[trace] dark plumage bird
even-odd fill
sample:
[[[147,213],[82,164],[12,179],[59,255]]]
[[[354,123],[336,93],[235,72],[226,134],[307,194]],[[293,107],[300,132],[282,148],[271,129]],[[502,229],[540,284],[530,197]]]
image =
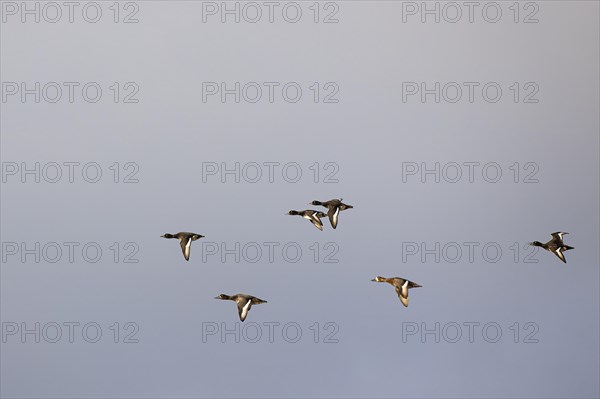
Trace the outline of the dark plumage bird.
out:
[[[195,233],[185,232],[179,232],[175,234],[166,233],[160,237],[171,239],[175,238],[179,240],[180,244],[185,260],[189,261],[191,245],[192,242],[201,238],[206,237]]]
[[[308,210],[300,211],[290,210],[286,215],[298,215],[308,220],[317,228],[322,231],[323,230],[323,226],[322,222],[319,218],[325,217],[325,213],[314,210]]]
[[[252,305],[256,305],[268,302],[266,301],[250,295],[242,294],[239,293],[232,296],[221,294],[214,299],[229,300],[236,301],[240,320],[243,322],[246,318],[249,311]]]
[[[348,209],[352,209],[353,206],[345,204],[341,201],[344,199],[334,199],[324,202],[319,201],[315,200],[311,202],[312,205],[321,206],[328,208],[328,212],[327,214],[329,218],[332,228],[336,229],[338,222],[338,218],[339,212]]]
[[[552,238],[551,240],[544,244],[538,241],[535,241],[529,244],[530,245],[540,247],[545,249],[555,254],[562,262],[567,263],[563,252],[569,250],[574,249],[574,247],[568,246],[563,243],[563,239],[564,235],[569,234],[565,232],[556,232],[551,234]]]
[[[397,277],[387,278],[378,276],[370,281],[377,282],[385,282],[390,284],[394,287],[399,298],[402,303],[407,308],[409,303],[408,294],[408,290],[411,288],[415,288],[422,287],[421,285],[405,279]]]

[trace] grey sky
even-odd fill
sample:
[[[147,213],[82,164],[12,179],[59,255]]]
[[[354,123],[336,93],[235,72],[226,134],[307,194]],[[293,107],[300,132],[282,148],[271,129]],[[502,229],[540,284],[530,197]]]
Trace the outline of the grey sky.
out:
[[[274,23],[220,22],[218,15],[202,20],[202,1],[140,1],[136,24],[113,23],[112,2],[99,2],[103,12],[99,23],[87,23],[76,8],[75,22],[22,22],[4,7],[1,31],[1,81],[9,83],[79,82],[73,104],[64,96],[58,103],[19,101],[19,93],[2,102],[1,135],[3,172],[13,164],[97,162],[103,172],[99,183],[88,183],[77,172],[71,184],[64,175],[58,183],[20,181],[19,174],[6,176],[1,195],[3,258],[1,273],[1,319],[3,326],[74,322],[100,324],[103,337],[96,343],[87,343],[79,332],[69,344],[65,325],[58,343],[21,341],[20,332],[6,337],[0,356],[2,397],[599,397],[599,369],[599,42],[598,1],[539,1],[519,10],[519,23],[514,22],[513,2],[499,2],[503,17],[496,24],[485,21],[478,6],[472,22],[420,22],[420,14],[402,16],[409,2],[363,1],[320,3],[319,23],[313,23],[313,2],[298,2],[303,18],[288,24],[276,10]],[[342,197],[355,208],[342,213],[336,231],[326,222],[323,233],[298,217],[283,216],[289,209],[310,209],[308,202]],[[264,166],[260,182],[222,182],[219,175],[202,176],[205,162],[236,164],[280,162],[271,184]],[[429,166],[480,162],[472,184],[464,173],[457,184],[411,175],[403,182],[403,162]],[[218,94],[202,101],[202,82],[257,83],[265,90],[259,103],[220,101]],[[65,251],[56,263],[6,254],[6,243],[80,243],[70,264]],[[465,91],[457,103],[410,96],[403,103],[403,83],[457,83]],[[569,232],[566,266],[548,251],[534,254],[539,263],[525,263],[523,244],[535,240],[545,242],[557,230]],[[210,325],[244,328],[251,321],[263,327],[258,343],[201,334]],[[449,262],[450,251],[436,264],[433,255],[405,255],[406,242],[433,246],[457,242],[464,252],[456,263]],[[253,293],[269,303],[253,307],[245,323],[239,323],[234,303],[213,300],[217,294]],[[403,308],[391,286],[369,282],[376,275],[406,277],[424,286],[410,291],[410,307]],[[234,248],[236,241],[250,250],[258,245],[264,252],[255,264],[228,254],[225,262],[205,252],[212,243]],[[193,230],[207,237],[193,244],[189,263],[184,261],[177,242],[160,238],[161,233]],[[440,343],[430,336],[402,336],[407,327],[440,325]],[[104,90],[98,103],[86,103],[79,88],[94,81]],[[498,163],[503,179],[491,184],[480,175],[483,164]],[[293,322],[303,329],[298,343],[288,343],[281,334],[282,325]],[[83,259],[80,248],[91,241],[104,250],[96,264]],[[482,97],[481,87],[491,82],[503,89],[500,101],[491,104]],[[284,163],[298,163],[303,178],[291,184],[280,174]],[[285,102],[280,89],[291,81],[303,88],[297,103]],[[487,323],[496,323],[503,331],[498,343],[487,342],[480,329]],[[496,263],[486,260],[480,251],[487,242],[501,247],[502,255]],[[287,244],[302,248],[302,257],[293,264],[281,250]],[[126,322],[136,322],[138,343],[124,343]],[[137,263],[123,263],[128,241],[138,247]],[[137,103],[123,103],[129,81],[138,86]],[[128,162],[136,163],[138,183],[124,184]],[[454,322],[463,327],[458,343],[447,341]],[[274,103],[268,102],[265,82],[277,82]],[[464,242],[477,242],[473,263],[468,260]],[[268,322],[279,323],[273,343],[267,340]],[[472,343],[464,323],[479,323]],[[477,84],[470,104],[464,82]],[[264,243],[277,243],[272,264]],[[337,23],[321,23],[337,6]],[[338,104],[322,102],[337,87]],[[337,165],[337,183],[322,182]],[[117,321],[121,331],[116,344],[110,327]],[[335,326],[337,343],[322,342]],[[538,183],[525,183],[530,164]],[[113,101],[113,82],[119,82],[119,103]],[[319,102],[313,102],[314,82],[319,82]],[[114,163],[119,162],[119,183],[114,183]],[[335,249],[336,264],[323,261]],[[136,8],[120,9],[119,21]],[[318,183],[313,182],[315,161],[319,163]],[[518,183],[513,182],[515,161],[519,163]],[[539,23],[522,23],[531,12]],[[523,342],[534,328],[536,342]],[[318,343],[314,343],[314,323],[319,323]],[[515,241],[520,247],[517,263],[513,258]],[[532,91],[538,103],[523,102]],[[119,242],[118,263],[111,247]],[[515,81],[519,84],[518,102],[514,103]],[[514,343],[514,323],[520,332]]]

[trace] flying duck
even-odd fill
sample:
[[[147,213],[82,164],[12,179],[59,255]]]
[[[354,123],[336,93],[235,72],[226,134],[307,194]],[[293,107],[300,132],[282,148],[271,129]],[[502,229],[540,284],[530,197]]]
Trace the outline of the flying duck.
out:
[[[256,305],[268,302],[266,301],[250,295],[242,294],[239,293],[232,296],[221,294],[214,299],[229,300],[236,301],[238,309],[239,317],[242,322],[245,320],[252,305]]]
[[[387,278],[378,276],[370,281],[377,282],[386,282],[392,285],[395,289],[400,300],[405,307],[408,307],[409,302],[408,293],[409,288],[415,288],[422,287],[421,285],[405,279],[397,277]]]
[[[179,240],[184,257],[186,261],[189,261],[191,245],[192,241],[198,240],[199,239],[205,237],[205,236],[194,233],[186,232],[180,232],[173,234],[166,233],[160,237],[171,239],[175,238]]]
[[[322,231],[323,230],[323,226],[322,222],[319,218],[325,217],[325,213],[314,210],[308,210],[300,211],[290,210],[286,215],[298,215],[308,220],[317,228]]]
[[[353,206],[342,203],[342,198],[338,199],[334,199],[324,202],[319,201],[315,200],[311,202],[311,205],[323,206],[329,209],[327,214],[329,218],[331,224],[334,229],[336,229],[338,222],[338,218],[339,212],[344,210],[353,208]]]
[[[574,247],[564,245],[563,240],[564,235],[569,234],[565,232],[555,232],[550,235],[553,237],[551,240],[544,244],[538,241],[534,241],[528,245],[534,246],[541,247],[555,254],[562,262],[567,263],[563,251],[574,249]]]

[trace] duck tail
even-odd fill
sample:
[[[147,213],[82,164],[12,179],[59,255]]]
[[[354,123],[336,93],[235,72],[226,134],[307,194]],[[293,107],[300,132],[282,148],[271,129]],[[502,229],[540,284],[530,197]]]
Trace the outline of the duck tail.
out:
[[[570,250],[575,248],[571,246],[565,246],[567,245],[563,246],[563,251],[565,251]]]

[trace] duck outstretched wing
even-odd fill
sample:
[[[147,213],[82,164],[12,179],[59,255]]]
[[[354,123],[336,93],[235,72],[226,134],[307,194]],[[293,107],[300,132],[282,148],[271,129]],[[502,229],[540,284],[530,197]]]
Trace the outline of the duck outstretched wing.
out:
[[[180,239],[180,244],[184,257],[187,261],[189,261],[191,245],[192,241],[191,236],[187,236]]]
[[[395,287],[395,289],[399,299],[404,306],[407,307],[408,307],[409,302],[408,295],[408,290],[406,290],[406,295],[403,295],[403,291],[402,287]]]
[[[561,246],[558,247],[552,251],[562,262],[567,263],[564,254],[562,253],[562,249],[563,250]]]
[[[328,215],[331,225],[334,229],[336,229],[338,222],[338,217],[340,210],[339,206],[331,206],[328,211]]]
[[[252,305],[252,301],[251,298],[245,299],[247,300],[237,302],[238,311],[240,320],[243,322],[245,320]]]
[[[321,221],[316,215],[316,213],[314,213],[312,214],[307,216],[307,219],[317,228],[322,231],[323,229],[323,225]]]
[[[562,242],[564,235],[569,233],[561,232],[555,232],[550,235],[554,238],[552,239]]]

